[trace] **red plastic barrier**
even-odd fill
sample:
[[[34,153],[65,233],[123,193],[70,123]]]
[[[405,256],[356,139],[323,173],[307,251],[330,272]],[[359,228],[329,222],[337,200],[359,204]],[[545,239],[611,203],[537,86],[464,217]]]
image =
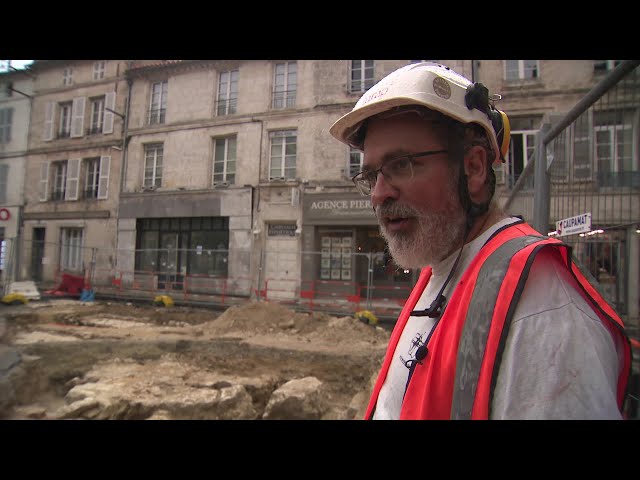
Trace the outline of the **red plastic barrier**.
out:
[[[63,273],[61,282],[59,286],[52,290],[47,291],[44,293],[55,295],[63,295],[80,296],[83,289],[85,285],[85,280],[84,276],[72,275],[67,273]]]

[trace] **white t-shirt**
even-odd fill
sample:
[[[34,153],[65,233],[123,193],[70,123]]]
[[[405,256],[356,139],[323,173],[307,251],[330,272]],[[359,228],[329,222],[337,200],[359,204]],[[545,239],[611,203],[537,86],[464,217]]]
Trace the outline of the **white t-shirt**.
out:
[[[577,282],[561,262],[559,253],[548,249],[542,249],[535,258],[512,320],[501,361],[490,411],[490,419],[622,419],[616,400],[617,380],[622,364],[622,345],[616,345],[611,335],[589,306],[580,292]],[[380,391],[373,419],[398,419],[409,371],[405,361],[415,358],[416,349],[426,341],[435,323],[434,318],[410,316],[397,345],[384,383]],[[519,219],[509,218],[497,223],[464,247],[456,271],[443,293],[448,300],[453,289],[472,260],[491,235],[500,228]],[[458,254],[458,250],[432,268],[432,276],[413,310],[421,310],[429,307],[444,283]]]

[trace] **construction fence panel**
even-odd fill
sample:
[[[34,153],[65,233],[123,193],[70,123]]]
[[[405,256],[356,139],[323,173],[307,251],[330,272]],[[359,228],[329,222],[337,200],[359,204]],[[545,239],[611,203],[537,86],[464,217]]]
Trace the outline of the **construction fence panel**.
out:
[[[263,252],[261,264],[261,273],[256,292],[259,299],[289,304],[295,308],[308,311],[321,311],[338,315],[349,315],[362,310],[369,310],[381,318],[395,319],[409,295],[414,281],[414,277],[396,274],[397,269],[385,262],[388,258],[383,252],[357,253],[338,248],[327,251],[303,251],[298,254],[294,252],[272,251]],[[297,264],[299,268],[286,268]]]
[[[555,236],[572,246],[574,260],[593,284],[611,304],[634,334],[638,333],[640,321],[640,296],[637,286],[640,279],[640,142],[640,61],[624,61],[604,78],[572,109],[564,115],[556,116],[538,132],[535,151],[530,155],[526,168],[514,187],[505,205],[507,210],[533,219],[533,226],[543,233]]]
[[[100,280],[96,285],[107,289],[111,294],[120,296],[139,295],[169,295],[176,300],[195,303],[223,304],[236,303],[251,297],[252,289],[252,280],[249,269],[251,252],[247,250],[207,249],[120,249],[116,252],[98,250],[96,266],[96,273],[100,273]],[[112,262],[114,258],[121,260],[118,266]]]
[[[100,248],[78,244],[25,241],[16,241],[19,245],[20,267],[16,269],[16,280],[34,280],[41,292],[52,291],[61,286],[64,275],[82,279],[82,287],[93,290],[96,296],[146,301],[160,295],[170,295],[176,302],[201,303],[207,305],[227,306],[250,300],[279,302],[301,311],[320,311],[340,315],[350,315],[361,310],[370,310],[380,318],[394,321],[408,296],[419,272],[402,271],[390,263],[389,257],[382,252],[354,253],[342,248],[333,251],[265,250],[258,253],[259,258],[253,258],[251,250],[233,249],[128,249]]]

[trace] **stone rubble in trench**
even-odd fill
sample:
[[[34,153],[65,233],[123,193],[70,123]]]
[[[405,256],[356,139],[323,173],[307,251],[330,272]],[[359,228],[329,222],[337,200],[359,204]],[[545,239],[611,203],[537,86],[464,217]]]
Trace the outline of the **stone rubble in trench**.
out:
[[[0,309],[4,322],[0,332],[0,345],[19,351],[20,363],[5,374],[5,381],[0,383],[0,395],[6,389],[4,405],[0,400],[0,418],[88,419],[361,419],[389,337],[389,330],[364,324],[351,316],[335,317],[319,313],[300,313],[276,303],[252,302],[230,307],[222,313],[200,308],[144,306],[113,302],[82,302],[61,299],[29,303],[23,306]],[[62,365],[53,369],[56,360]]]

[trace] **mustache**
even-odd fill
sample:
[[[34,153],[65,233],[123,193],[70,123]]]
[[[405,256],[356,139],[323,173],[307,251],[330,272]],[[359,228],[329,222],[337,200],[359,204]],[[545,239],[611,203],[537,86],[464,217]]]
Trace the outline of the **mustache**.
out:
[[[407,205],[395,202],[385,202],[377,207],[375,210],[375,214],[379,220],[385,217],[421,217],[422,213],[414,208]]]

